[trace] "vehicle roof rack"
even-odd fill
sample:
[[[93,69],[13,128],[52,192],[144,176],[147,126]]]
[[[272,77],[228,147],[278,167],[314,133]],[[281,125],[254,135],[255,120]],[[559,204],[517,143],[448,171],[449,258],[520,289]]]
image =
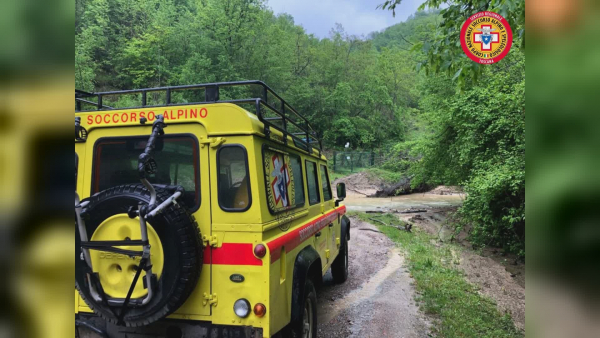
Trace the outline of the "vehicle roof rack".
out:
[[[253,80],[249,81],[240,81],[174,86],[139,89],[101,92],[92,93],[75,89],[75,110],[76,112],[153,107],[160,107],[178,105],[205,104],[218,103],[250,104],[254,106],[256,115],[264,125],[265,135],[269,138],[271,127],[283,133],[285,143],[287,143],[287,136],[291,137],[295,145],[311,154],[313,148],[318,150],[320,156],[322,149],[321,140],[317,138],[317,134],[306,118],[299,113],[281,97],[262,81]],[[220,88],[241,86],[259,88],[261,97],[224,100],[220,100]],[[103,98],[132,94],[141,94],[141,101],[139,106],[114,108],[103,104]],[[204,90],[204,102],[172,102],[172,93],[187,90]],[[161,92],[165,94],[166,100],[165,104],[155,105],[148,105],[148,93],[156,93]],[[267,99],[270,94],[277,99],[275,105]],[[92,107],[95,109],[81,110],[83,105]],[[274,106],[279,105],[279,109]]]

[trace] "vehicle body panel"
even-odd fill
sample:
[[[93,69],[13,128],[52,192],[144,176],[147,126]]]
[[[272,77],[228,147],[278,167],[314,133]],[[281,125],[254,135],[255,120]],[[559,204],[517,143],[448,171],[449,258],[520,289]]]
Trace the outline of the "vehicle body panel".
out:
[[[165,114],[165,135],[192,134],[199,142],[198,150],[200,182],[200,207],[193,212],[205,241],[204,260],[199,283],[184,305],[168,317],[172,319],[206,321],[218,325],[248,326],[262,328],[265,338],[275,333],[289,323],[291,317],[292,289],[294,266],[298,253],[310,245],[318,252],[322,263],[321,275],[325,274],[339,253],[341,230],[340,220],[345,211],[344,205],[336,207],[334,199],[324,201],[322,189],[321,164],[327,166],[326,158],[315,150],[309,153],[295,146],[292,137],[285,138],[279,130],[271,130],[268,137],[264,135],[264,126],[255,115],[234,104],[217,103],[211,104],[87,112],[77,113],[89,134],[87,142],[76,142],[75,149],[79,162],[77,170],[77,191],[82,198],[90,197],[93,178],[94,146],[99,139],[115,137],[144,136],[150,135],[152,120],[159,114]],[[303,174],[301,183],[304,190],[305,202],[300,207],[273,214],[267,202],[267,185],[263,154],[264,146],[278,148],[301,158]],[[243,146],[247,155],[251,203],[247,210],[236,212],[226,211],[219,205],[218,186],[218,151],[226,146]],[[260,319],[252,313],[246,318],[238,318],[233,311],[233,302],[244,297],[252,304],[263,303],[267,309],[266,315]],[[316,162],[317,168],[319,203],[309,206],[305,160]],[[76,292],[75,312],[90,313],[90,309]],[[258,243],[266,246],[268,252],[264,258],[255,257],[253,250]],[[232,282],[231,275],[243,275],[243,282]],[[148,119],[145,125],[139,124],[142,116]]]

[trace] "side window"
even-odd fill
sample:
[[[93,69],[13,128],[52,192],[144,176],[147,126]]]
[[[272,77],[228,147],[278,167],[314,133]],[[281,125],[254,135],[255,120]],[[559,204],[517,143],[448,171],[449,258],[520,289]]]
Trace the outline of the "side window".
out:
[[[185,189],[184,199],[192,205],[200,205],[200,195],[198,144],[196,139],[190,136],[182,135],[166,135],[157,139],[154,157],[158,165],[157,172],[148,176],[148,180],[153,184],[180,185]],[[94,149],[92,194],[115,186],[127,184],[139,184],[140,182],[137,170],[138,157],[143,151],[146,145],[148,137],[127,137],[105,138],[98,140]]]
[[[218,174],[218,198],[221,209],[228,211],[245,211],[251,206],[251,193],[249,179],[246,149],[239,145],[228,145],[220,148],[217,156]]]
[[[265,147],[263,151],[263,158],[267,197],[268,206],[271,213],[275,213],[304,205],[305,201],[303,184],[302,169],[300,159],[297,155],[288,154],[273,148]]]
[[[332,199],[331,185],[330,184],[327,173],[327,167],[324,165],[320,165],[322,188],[324,201],[327,201]]]
[[[306,162],[305,160],[308,191],[309,199],[309,204],[312,205],[320,202],[320,198],[318,184],[317,167],[316,163],[307,160]]]
[[[303,180],[302,167],[300,157],[293,154],[290,158],[290,165],[292,169],[292,172],[294,176],[295,204],[298,205],[305,205],[305,197]]]

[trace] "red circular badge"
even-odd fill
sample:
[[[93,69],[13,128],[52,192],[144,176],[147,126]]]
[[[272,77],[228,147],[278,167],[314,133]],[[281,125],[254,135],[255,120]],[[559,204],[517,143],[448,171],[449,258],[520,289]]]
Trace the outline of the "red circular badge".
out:
[[[485,11],[477,13],[468,18],[463,25],[460,34],[461,45],[466,55],[472,60],[481,64],[490,64],[498,62],[506,56],[512,45],[513,36],[512,31],[506,19],[497,13]]]

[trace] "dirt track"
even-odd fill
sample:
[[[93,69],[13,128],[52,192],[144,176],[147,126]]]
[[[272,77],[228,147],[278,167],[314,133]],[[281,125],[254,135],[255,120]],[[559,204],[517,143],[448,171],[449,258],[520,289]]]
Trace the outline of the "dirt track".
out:
[[[351,218],[351,240],[349,244],[349,278],[343,285],[334,285],[330,273],[325,276],[324,284],[318,291],[318,337],[428,337],[429,323],[419,311],[414,299],[415,293],[410,276],[404,265],[404,258],[384,234],[361,229],[377,230],[373,225]]]
[[[404,259],[387,237],[380,233],[360,229],[376,230],[375,226],[352,218],[351,239],[349,246],[349,280],[343,285],[334,285],[328,272],[323,287],[318,291],[319,313],[319,337],[428,337],[430,324],[427,318],[419,312],[414,300],[415,291],[410,277],[404,265]],[[510,314],[517,328],[524,330],[525,318],[525,291],[524,264],[518,262],[510,255],[505,255],[492,248],[477,253],[472,250],[465,233],[460,233],[456,242],[465,248],[460,253],[460,266],[469,282],[477,286],[482,294],[493,299],[501,312]],[[397,214],[399,218],[440,238],[440,243],[447,240],[453,231],[450,225],[445,227],[447,217],[462,203],[465,195],[454,187],[438,187],[430,192],[386,198],[367,198],[364,192],[371,188],[358,174],[351,177],[361,184],[353,186],[344,202],[349,210],[360,211],[393,212],[409,209],[426,209],[423,213]],[[365,190],[357,192],[357,187]]]

